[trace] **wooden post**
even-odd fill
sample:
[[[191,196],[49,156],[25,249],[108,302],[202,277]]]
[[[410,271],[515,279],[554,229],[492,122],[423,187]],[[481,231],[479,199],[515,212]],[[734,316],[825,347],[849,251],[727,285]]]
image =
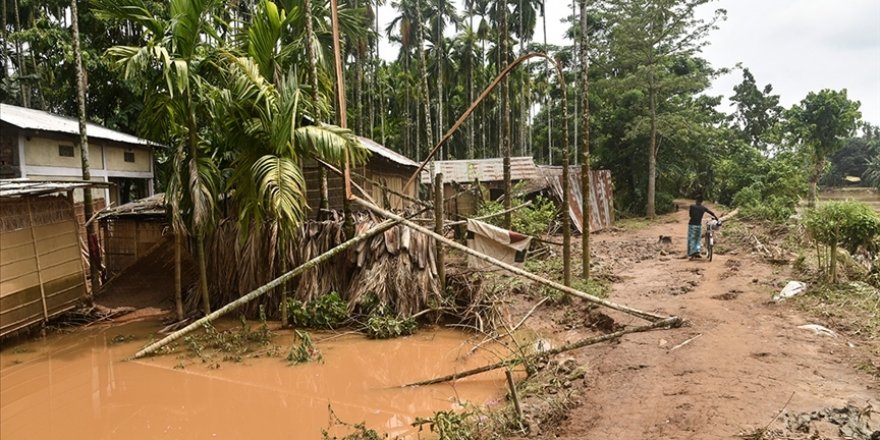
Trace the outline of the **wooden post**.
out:
[[[440,235],[443,236],[444,220],[443,182],[443,173],[436,173],[434,180],[434,186],[435,192],[434,203],[435,225],[435,232]],[[446,282],[445,272],[444,253],[442,242],[437,241],[435,246],[437,267],[438,277],[440,282],[441,292],[445,292]]]
[[[35,231],[35,227],[33,219],[31,203],[29,196],[25,196],[26,203],[28,214],[30,232],[37,269],[37,273],[44,317],[44,321],[48,321],[49,317],[48,312],[47,300],[45,292],[45,288],[42,275],[42,269],[40,259],[39,250],[37,246],[37,239]]]
[[[609,301],[542,277],[501,261],[495,258],[486,255],[444,237],[427,228],[421,226],[392,212],[384,210],[358,197],[353,197],[354,202],[382,216],[399,222],[417,231],[432,237],[448,246],[520,276],[582,299],[620,311],[652,322],[661,321],[669,317],[663,316],[643,311]]]

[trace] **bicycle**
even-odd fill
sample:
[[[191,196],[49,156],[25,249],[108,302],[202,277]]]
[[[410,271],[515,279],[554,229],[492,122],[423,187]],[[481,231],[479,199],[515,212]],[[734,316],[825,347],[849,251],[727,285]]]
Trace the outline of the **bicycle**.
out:
[[[722,226],[722,221],[718,219],[711,219],[706,224],[706,234],[705,239],[706,243],[705,245],[707,253],[707,258],[710,263],[713,258],[713,251],[715,240],[714,236],[716,231]]]

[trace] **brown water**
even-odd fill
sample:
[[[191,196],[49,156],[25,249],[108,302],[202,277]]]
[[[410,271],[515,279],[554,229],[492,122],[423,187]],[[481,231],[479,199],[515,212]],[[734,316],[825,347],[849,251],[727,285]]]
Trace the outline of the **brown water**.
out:
[[[330,426],[328,405],[342,421],[354,423],[365,421],[369,427],[395,435],[414,434],[411,423],[436,411],[458,408],[461,402],[490,405],[504,393],[504,373],[488,373],[447,385],[402,389],[394,386],[478,366],[498,358],[486,350],[461,360],[460,356],[469,351],[468,335],[448,329],[425,331],[410,337],[386,341],[372,341],[358,335],[336,337],[316,344],[324,356],[323,362],[290,366],[280,357],[248,359],[241,363],[221,362],[218,370],[175,354],[135,361],[123,360],[144,345],[157,326],[156,322],[136,322],[111,327],[83,329],[5,348],[0,352],[0,436],[3,440],[65,438],[119,439],[176,438],[204,438],[233,439],[256,438],[320,439],[321,429]],[[118,335],[137,335],[136,341],[114,344],[111,340]],[[347,431],[337,426],[331,432],[338,435]],[[186,368],[174,368],[183,361]]]

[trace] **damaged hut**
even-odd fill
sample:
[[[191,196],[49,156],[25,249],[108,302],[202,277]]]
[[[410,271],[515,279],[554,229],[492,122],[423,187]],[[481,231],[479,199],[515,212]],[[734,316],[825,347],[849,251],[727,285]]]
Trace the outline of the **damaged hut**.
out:
[[[74,208],[74,190],[88,190],[97,184],[86,182],[33,181],[22,179],[0,180],[0,281],[0,337],[35,324],[44,322],[75,307],[88,291],[83,253],[83,241]]]

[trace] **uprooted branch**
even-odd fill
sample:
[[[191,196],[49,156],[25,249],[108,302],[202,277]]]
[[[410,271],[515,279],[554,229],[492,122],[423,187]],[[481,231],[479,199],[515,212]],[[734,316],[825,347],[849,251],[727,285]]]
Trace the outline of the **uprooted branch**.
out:
[[[469,370],[415,383],[404,385],[404,387],[429,385],[442,383],[452,381],[501,368],[514,366],[544,357],[548,357],[561,353],[615,339],[627,334],[648,331],[660,328],[672,328],[681,325],[681,318],[673,316],[647,325],[626,329],[600,336],[583,339],[549,350],[523,357],[512,358],[493,364]]]

